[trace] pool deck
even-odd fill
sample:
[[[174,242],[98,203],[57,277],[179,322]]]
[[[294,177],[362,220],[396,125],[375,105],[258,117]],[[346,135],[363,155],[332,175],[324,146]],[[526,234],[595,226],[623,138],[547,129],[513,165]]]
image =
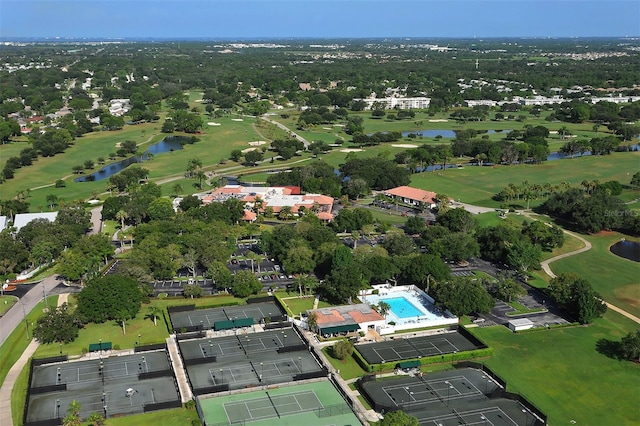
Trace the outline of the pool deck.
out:
[[[395,312],[392,306],[386,317],[387,323],[392,322],[396,325],[389,325],[377,331],[381,334],[389,334],[401,330],[458,324],[458,318],[449,312],[441,310],[435,306],[434,301],[430,296],[415,286],[400,286],[380,285],[374,286],[373,290],[362,291],[360,297],[363,302],[372,305],[377,304],[381,301],[397,298],[403,298],[422,314],[418,316],[401,317]],[[372,293],[377,289],[377,294]]]

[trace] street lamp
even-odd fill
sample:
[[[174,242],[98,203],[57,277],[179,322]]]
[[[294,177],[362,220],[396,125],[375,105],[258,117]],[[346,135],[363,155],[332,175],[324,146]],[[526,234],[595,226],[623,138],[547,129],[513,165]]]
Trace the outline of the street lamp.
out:
[[[263,380],[263,362],[260,362],[261,372],[260,377],[259,377],[261,384]]]
[[[212,345],[212,343],[209,339],[209,356],[213,356]]]
[[[56,417],[60,418],[60,399],[56,399]]]
[[[60,384],[61,380],[61,368],[59,367],[57,367],[57,384]]]
[[[137,341],[139,347],[140,346],[142,345],[141,338],[141,334],[138,334],[138,343]]]
[[[223,370],[224,369],[220,368],[221,378],[221,384],[224,384],[224,379]]]
[[[487,423],[487,419],[483,414],[482,416],[481,414],[480,419],[484,421],[484,425],[488,424]]]
[[[525,426],[529,425],[528,424],[528,411],[525,409],[520,410],[525,414],[526,418],[525,422]]]
[[[301,373],[302,371],[301,358],[299,355],[298,359],[299,365],[299,369]]]
[[[62,356],[62,343],[59,343],[59,348],[60,356]]]

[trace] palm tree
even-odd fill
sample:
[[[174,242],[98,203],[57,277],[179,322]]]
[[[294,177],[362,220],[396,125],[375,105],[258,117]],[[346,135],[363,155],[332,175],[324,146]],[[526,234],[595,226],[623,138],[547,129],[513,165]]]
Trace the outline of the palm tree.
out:
[[[378,313],[384,317],[386,322],[386,316],[390,310],[390,305],[387,303],[383,301],[380,301],[377,306],[377,309]]]
[[[126,335],[126,322],[129,318],[129,314],[123,309],[121,309],[116,312],[114,316],[117,322],[121,324],[123,330],[123,334]]]
[[[201,170],[197,170],[195,173],[195,177],[198,181],[198,185],[201,190],[203,187],[203,181],[206,180],[206,176],[205,172]]]
[[[72,400],[67,411],[68,413],[63,420],[63,426],[81,426],[82,422],[80,416],[81,404],[76,400]]]
[[[255,273],[254,268],[254,262],[258,260],[258,273],[260,273],[260,262],[262,258],[261,256],[254,252],[250,250],[246,252],[246,257],[251,261],[251,265],[252,273]]]
[[[87,419],[87,421],[91,422],[94,426],[101,426],[105,424],[105,420],[103,415],[96,412],[93,412]]]
[[[173,187],[173,191],[175,196],[177,197],[178,196],[182,193],[183,189],[183,187],[180,183],[176,183]]]
[[[291,206],[283,206],[280,211],[278,215],[278,218],[282,220],[290,220],[293,216],[293,211]]]
[[[58,199],[56,195],[52,194],[48,194],[46,198],[47,203],[50,209],[53,209],[56,204],[57,206],[57,203]]]
[[[116,220],[119,220],[121,224],[121,230],[124,230],[124,223],[128,216],[127,212],[123,210],[119,210],[116,214],[115,216]]]
[[[154,326],[157,326],[157,318],[161,315],[162,311],[159,307],[155,305],[151,305],[149,308],[149,316],[151,316],[154,322]]]

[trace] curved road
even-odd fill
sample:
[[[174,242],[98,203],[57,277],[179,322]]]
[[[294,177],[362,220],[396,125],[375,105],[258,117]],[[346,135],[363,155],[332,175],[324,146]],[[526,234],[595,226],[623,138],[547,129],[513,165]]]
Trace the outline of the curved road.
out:
[[[563,229],[563,232],[580,240],[584,245],[584,247],[574,251],[562,254],[541,262],[541,266],[545,273],[552,278],[556,278],[556,274],[550,268],[549,264],[558,260],[585,252],[592,248],[592,244],[587,240],[579,235],[565,229]],[[640,324],[640,318],[608,302],[604,301],[607,307],[639,324]],[[520,212],[524,215],[531,219],[536,220],[529,212]]]

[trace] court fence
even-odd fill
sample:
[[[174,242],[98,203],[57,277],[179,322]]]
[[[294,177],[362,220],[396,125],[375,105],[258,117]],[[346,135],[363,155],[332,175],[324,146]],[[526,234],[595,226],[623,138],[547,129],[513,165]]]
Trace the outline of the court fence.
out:
[[[228,382],[227,384],[224,384],[199,388],[193,388],[193,394],[197,396],[205,395],[210,394],[229,391],[230,389]]]
[[[167,350],[167,346],[166,342],[164,343],[152,344],[140,346],[136,346],[134,349],[134,353],[152,351],[159,350],[163,350],[161,349]]]
[[[314,412],[318,418],[325,418],[330,417],[347,414],[352,414],[352,409],[348,404],[344,403],[339,403],[341,404],[336,404],[318,408],[314,410]]]
[[[217,362],[217,356],[213,355],[214,356],[202,357],[194,358],[188,359],[190,358],[183,359],[183,364],[188,367],[189,366],[205,364],[213,362]]]
[[[547,415],[532,403],[520,394],[512,393],[506,391],[507,385],[506,381],[504,380],[487,366],[483,364],[472,362],[464,362],[456,364],[456,368],[474,368],[482,371],[493,379],[497,383],[500,385],[500,389],[493,392],[489,396],[489,398],[504,398],[517,401],[531,411],[539,420],[543,422],[542,424],[546,424],[547,420]]]
[[[271,296],[264,296],[260,297],[256,297],[245,300],[247,304],[253,304],[260,303],[273,302],[275,301],[275,297]]]

